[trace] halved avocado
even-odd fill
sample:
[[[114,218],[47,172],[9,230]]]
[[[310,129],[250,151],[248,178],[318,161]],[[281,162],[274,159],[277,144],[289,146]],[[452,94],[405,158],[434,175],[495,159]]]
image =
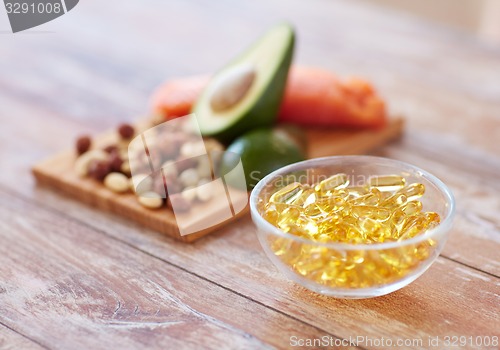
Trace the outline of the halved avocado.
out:
[[[204,136],[212,136],[224,142],[229,142],[246,132],[252,129],[272,126],[277,116],[283,96],[287,77],[293,55],[295,38],[294,30],[289,24],[283,23],[272,28],[246,52],[231,62],[214,76],[199,98],[193,109],[201,131]]]

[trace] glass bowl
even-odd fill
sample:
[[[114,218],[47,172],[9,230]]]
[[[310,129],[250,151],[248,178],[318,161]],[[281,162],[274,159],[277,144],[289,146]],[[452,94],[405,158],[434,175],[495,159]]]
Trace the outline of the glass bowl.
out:
[[[260,181],[251,193],[250,204],[252,219],[257,227],[258,237],[263,248],[270,259],[288,278],[313,291],[325,295],[341,298],[366,298],[384,295],[397,290],[409,284],[425,272],[435,260],[442,250],[452,225],[455,209],[453,194],[439,179],[425,171],[404,162],[385,158],[366,156],[335,156],[308,160],[284,167],[270,174]],[[347,174],[351,185],[358,185],[365,182],[370,176],[398,174],[405,177],[408,184],[421,183],[425,185],[425,194],[419,199],[423,205],[423,210],[435,212],[440,215],[441,221],[439,225],[421,234],[406,240],[367,244],[357,244],[330,242],[323,243],[284,232],[264,219],[262,215],[266,203],[274,192],[289,183],[296,181],[305,184],[317,183],[321,176],[329,176],[339,173]]]

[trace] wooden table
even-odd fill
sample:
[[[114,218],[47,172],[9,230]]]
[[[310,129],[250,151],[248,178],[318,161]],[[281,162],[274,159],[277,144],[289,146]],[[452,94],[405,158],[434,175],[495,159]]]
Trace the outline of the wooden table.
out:
[[[472,336],[465,348],[475,348],[476,336],[500,336],[500,51],[483,45],[470,36],[405,15],[352,1],[301,0],[183,1],[107,1],[105,6],[99,1],[82,1],[72,12],[30,33],[0,34],[0,194],[0,348],[120,349],[149,347],[163,349],[194,348],[288,348],[297,341],[331,336],[332,342],[360,337],[366,341],[349,344],[353,347],[374,348],[383,339],[410,341],[409,348],[430,348],[429,338],[439,336],[441,349],[447,336]],[[284,17],[294,23],[299,34],[296,62],[327,67],[343,75],[360,75],[373,80],[390,103],[391,112],[407,116],[407,133],[401,141],[382,148],[376,154],[407,161],[434,173],[453,189],[457,202],[457,221],[442,255],[427,273],[406,288],[386,296],[367,300],[339,300],[314,294],[286,280],[266,258],[256,238],[254,226],[247,218],[191,245],[180,243],[110,214],[104,214],[64,196],[36,186],[29,170],[32,164],[71,145],[76,135],[86,132],[98,133],[126,120],[133,121],[146,111],[148,95],[164,78],[213,71],[271,25]]]

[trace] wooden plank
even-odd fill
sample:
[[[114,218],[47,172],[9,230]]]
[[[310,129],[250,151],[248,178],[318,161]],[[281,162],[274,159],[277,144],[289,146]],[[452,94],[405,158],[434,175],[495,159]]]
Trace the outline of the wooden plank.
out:
[[[370,129],[364,130],[334,129],[310,129],[306,131],[308,139],[308,154],[309,158],[313,158],[336,155],[347,155],[364,154],[384,145],[402,136],[404,124],[404,119],[400,117],[391,119],[387,126],[383,128],[374,130]]]
[[[203,223],[213,217],[220,217],[222,212],[227,209],[227,202],[217,201],[212,200],[205,203],[197,203],[189,213],[174,216],[173,212],[165,207],[155,210],[145,208],[139,204],[135,195],[131,193],[125,194],[116,194],[106,188],[101,184],[90,178],[82,178],[73,170],[76,157],[74,150],[70,150],[44,160],[33,167],[33,173],[40,184],[68,194],[85,203],[104,211],[108,211],[185,242],[191,242],[222,227],[228,223],[237,219],[248,213],[248,206],[231,218],[221,223],[188,235],[181,235],[182,229],[186,232],[192,227],[204,226]],[[403,129],[403,118],[398,118],[391,121],[386,127],[375,130],[311,130],[307,132],[309,153],[311,157],[346,154],[364,153],[391,140],[400,136]],[[94,138],[96,149],[117,142],[115,132],[110,132]],[[236,196],[247,196],[243,193],[232,193]],[[184,227],[180,230],[177,222],[183,223]],[[232,198],[233,202],[247,199]]]
[[[243,0],[233,7],[227,1],[215,2],[208,7],[198,0],[188,2],[172,1],[161,3],[146,0],[139,5],[111,0],[106,9],[90,1],[69,21],[58,22],[56,42],[51,34],[6,41],[0,60],[2,67],[11,67],[0,74],[0,121],[0,167],[0,183],[15,193],[35,202],[37,207],[49,207],[101,229],[107,234],[186,268],[260,302],[316,324],[340,329],[339,335],[354,334],[365,326],[370,334],[410,335],[441,334],[466,330],[466,334],[480,334],[498,327],[490,312],[498,312],[498,283],[492,274],[499,276],[498,248],[499,204],[500,193],[497,180],[499,152],[500,108],[498,100],[500,73],[499,50],[476,42],[471,38],[432,24],[372,7],[359,6],[356,2],[279,0],[263,2]],[[257,244],[250,224],[244,221],[221,230],[191,246],[175,242],[162,235],[36,187],[29,173],[30,166],[39,160],[70,145],[77,134],[112,127],[125,119],[131,120],[144,109],[148,93],[166,77],[211,71],[246,45],[258,33],[282,17],[290,18],[298,29],[300,46],[296,59],[301,63],[321,65],[341,75],[356,74],[371,79],[387,99],[392,113],[405,115],[408,122],[406,141],[381,149],[378,153],[413,163],[433,172],[449,184],[457,197],[459,213],[455,227],[445,248],[444,255],[473,267],[469,268],[442,258],[421,278],[406,289],[383,298],[358,302],[333,301],[304,291],[284,281],[265,258]],[[129,23],[156,22],[154,30],[145,29],[140,34]],[[11,265],[18,269],[33,258],[23,255]],[[257,326],[264,323],[258,310],[251,316]],[[427,136],[425,140],[407,143],[416,133]],[[131,54],[128,45],[134,41],[136,52],[155,54]],[[102,38],[103,33],[114,40],[113,49]],[[44,229],[46,222],[36,217],[36,225]],[[33,307],[40,308],[43,301],[33,300]],[[30,208],[20,205],[18,211],[24,213]],[[37,60],[25,60],[36,52]],[[125,329],[117,338],[128,337]],[[29,254],[45,254],[43,249]],[[96,284],[95,290],[102,291],[101,285]],[[86,25],[90,17],[94,26]]]
[[[3,192],[0,201],[0,276],[4,277],[0,283],[0,322],[48,347],[80,349],[98,348],[102,349],[117,348],[123,349],[152,348],[219,348],[223,349],[280,347],[288,344],[291,336],[305,338],[336,337],[297,320],[258,304],[247,298],[227,290],[207,280],[136,250],[74,221],[54,214]],[[26,216],[15,215],[20,211],[29,212]],[[256,314],[260,322],[249,322]]]
[[[35,350],[46,349],[38,344],[32,341],[20,334],[15,332],[12,330],[0,324],[0,349],[5,350],[13,350],[22,349],[31,350]]]
[[[394,341],[398,338],[427,340],[429,336],[462,335],[472,336],[485,335],[499,335],[500,323],[498,319],[500,278],[480,272],[441,257],[424,275],[409,286],[389,295],[369,300],[342,300],[325,297],[308,291],[288,280],[275,269],[262,250],[255,234],[255,228],[249,219],[244,219],[190,245],[164,238],[160,233],[149,231],[138,232],[138,228],[116,220],[106,215],[92,216],[92,211],[74,201],[74,206],[66,205],[66,214],[76,217],[93,218],[88,223],[116,239],[125,241],[141,250],[193,272],[202,272],[204,277],[228,289],[233,290],[260,303],[296,318],[304,320],[326,332],[330,332],[344,339],[359,335],[375,338],[383,337]],[[428,348],[424,346],[409,346],[408,348]]]

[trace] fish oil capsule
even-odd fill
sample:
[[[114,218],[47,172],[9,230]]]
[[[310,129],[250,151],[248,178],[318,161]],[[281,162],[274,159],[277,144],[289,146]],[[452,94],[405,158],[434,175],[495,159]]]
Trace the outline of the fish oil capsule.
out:
[[[317,234],[318,234],[318,225],[315,220],[312,219],[306,216],[301,215],[297,220],[296,222],[297,226],[298,226],[305,230],[309,235],[313,236]]]
[[[380,192],[380,191],[376,189],[372,189],[370,192],[360,197],[349,200],[349,203],[353,205],[368,205],[373,206],[378,205],[381,199]]]
[[[345,207],[346,203],[345,202],[342,198],[338,197],[332,197],[328,198],[325,198],[318,201],[317,200],[317,204],[321,209],[321,210],[327,213],[334,212]]]
[[[335,214],[326,217],[320,220],[318,220],[318,229],[321,234],[330,234],[334,231],[336,226],[343,220],[342,216]]]
[[[366,233],[359,229],[358,224],[354,225],[348,222],[343,222],[344,227],[346,231],[346,238],[348,242],[353,243],[358,243],[356,244],[362,243],[366,241]]]
[[[414,183],[404,187],[395,193],[397,194],[404,195],[406,196],[408,201],[411,201],[416,199],[422,197],[425,192],[425,187],[423,184],[419,183]]]
[[[327,214],[323,211],[321,209],[317,204],[315,201],[314,203],[308,204],[308,205],[304,207],[303,212],[306,215],[310,217],[325,217],[326,215]]]
[[[404,177],[397,175],[387,175],[383,176],[374,176],[370,178],[368,182],[370,186],[379,190],[383,192],[399,190],[405,186],[406,181]]]
[[[307,259],[309,260],[304,260],[300,261],[294,266],[299,273],[304,276],[323,267],[324,263],[322,259]]]
[[[304,208],[304,214],[310,216],[320,216],[325,217],[324,213],[325,215],[344,208],[345,206],[345,201],[338,197],[325,197],[321,198],[315,202],[310,204]]]
[[[379,205],[386,207],[399,207],[405,204],[408,200],[405,194],[402,194],[396,193],[382,200],[381,204]]]
[[[422,203],[419,201],[412,201],[408,202],[401,207],[401,209],[405,214],[409,216],[411,215],[415,215],[421,212],[422,208]]]
[[[332,192],[332,196],[333,196],[341,198],[345,200],[349,197],[349,193],[344,189],[337,189]]]
[[[316,193],[314,189],[308,188],[310,189],[304,189],[301,194],[292,201],[291,204],[304,207],[316,201]]]
[[[419,216],[412,216],[407,219],[404,224],[401,230],[398,240],[402,240],[412,238],[426,230],[427,225],[426,224],[426,220],[425,216]]]
[[[364,231],[364,235],[368,237],[372,236],[375,232],[381,228],[381,224],[377,221],[370,218],[361,218],[360,221],[360,228]]]
[[[347,175],[343,173],[339,173],[321,181],[318,185],[315,186],[315,190],[322,196],[328,195],[331,191],[347,187],[349,183]]]
[[[311,238],[306,230],[299,226],[294,224],[295,223],[285,223],[280,226],[280,227],[284,232],[292,234],[299,237],[307,238]]]
[[[439,225],[441,220],[439,214],[438,214],[434,212],[425,212],[424,215],[426,219],[427,223],[427,230],[432,229]]]
[[[270,223],[276,226],[278,223],[279,218],[279,214],[275,207],[274,206],[271,208],[269,208],[265,210],[263,214],[263,218]]]
[[[381,207],[375,206],[362,205],[358,206],[352,206],[351,208],[351,212],[359,217],[366,217],[377,220],[381,221],[386,220],[391,216],[391,211],[388,209]]]
[[[269,202],[278,203],[290,203],[294,201],[301,194],[303,190],[302,188],[302,184],[298,182],[294,182],[280,189],[276,192],[270,197]]]
[[[294,207],[299,208],[295,206],[282,203],[272,203],[268,202],[264,207],[264,212],[269,211],[273,212],[281,213],[286,209],[290,207]]]
[[[294,207],[287,207],[279,216],[278,222],[277,222],[279,227],[285,226],[294,225],[300,215],[300,212],[298,208]]]
[[[369,193],[369,188],[368,190],[367,186],[353,186],[349,187],[346,187],[345,189],[348,194],[348,199],[353,199],[358,198],[365,195]]]
[[[407,217],[407,216],[404,211],[400,209],[397,209],[392,212],[390,220],[391,220],[391,222],[398,230],[401,229],[401,228],[405,221]]]
[[[340,185],[321,192],[321,182],[310,186],[293,184],[279,190],[281,196],[276,196],[264,206],[263,217],[287,233],[317,242],[340,242],[354,244],[375,244],[408,239],[423,234],[440,223],[440,216],[435,212],[422,212],[422,204],[418,199],[426,189],[420,184],[414,184],[389,190],[387,186],[363,186],[349,187]],[[271,247],[276,256],[298,273],[310,280],[332,287],[363,288],[389,283],[414,271],[415,266],[429,257],[437,243],[430,239],[405,247],[380,251],[374,250],[358,256],[354,250],[348,254],[334,251],[330,248],[294,242],[288,239],[283,242],[277,241]],[[341,178],[342,173],[327,179]],[[379,181],[372,184],[381,185]]]

